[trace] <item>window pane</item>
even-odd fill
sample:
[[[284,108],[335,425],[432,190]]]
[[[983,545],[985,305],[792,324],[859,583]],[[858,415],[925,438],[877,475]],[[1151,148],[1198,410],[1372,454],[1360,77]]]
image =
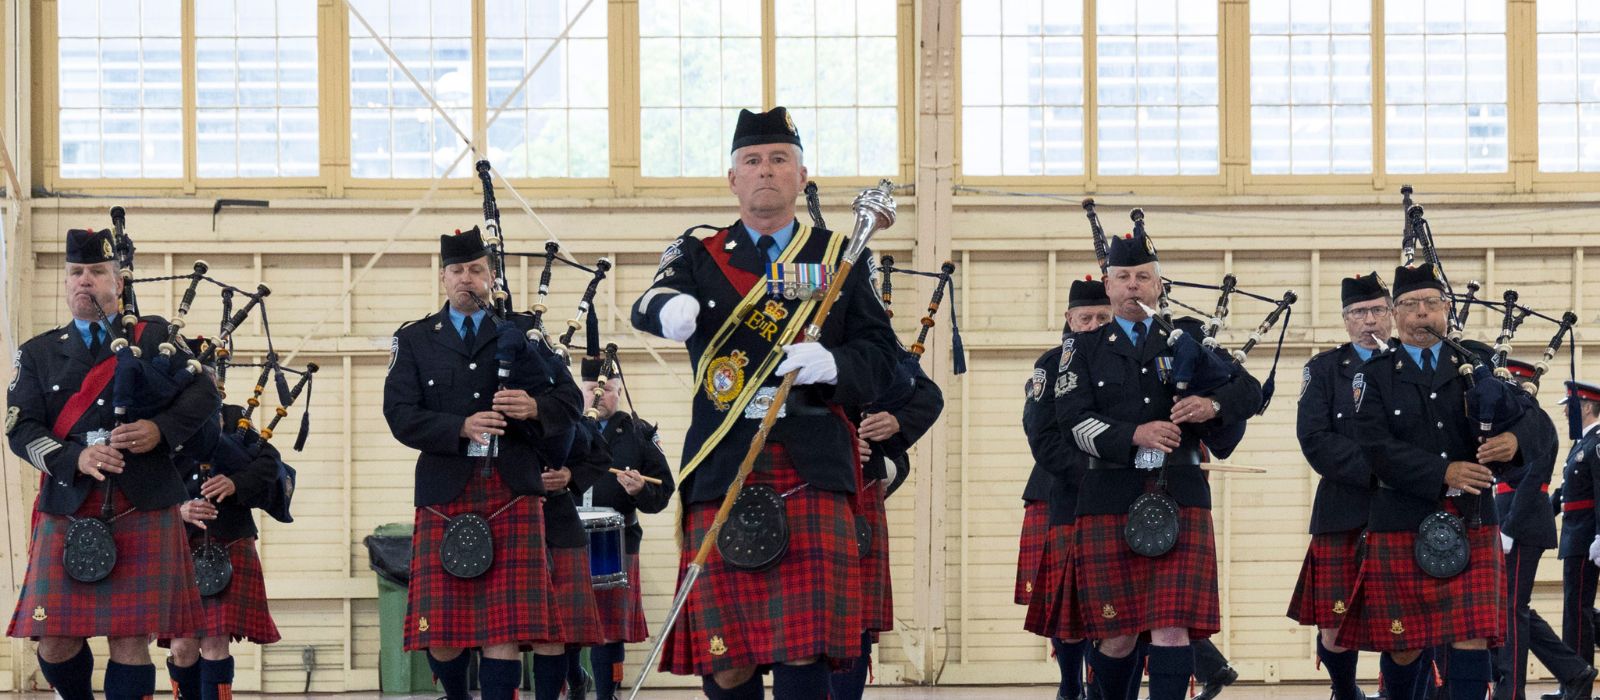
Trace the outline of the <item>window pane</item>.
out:
[[[1287,0],[1280,2],[1251,4],[1252,172],[1263,174],[1304,174],[1367,173],[1371,171],[1371,111],[1370,5],[1338,0]]]
[[[410,79],[390,60],[360,20],[367,20],[421,85],[448,114],[457,127],[470,138],[473,76],[470,27],[446,21],[435,27],[432,20],[460,10],[459,4],[441,0],[351,0],[350,30],[351,148],[352,174],[359,178],[429,178],[439,176],[462,153],[463,140],[442,116],[435,113]],[[448,175],[462,178],[471,172],[471,157],[464,157]]]
[[[319,166],[315,109],[317,105],[316,0],[211,0],[196,4],[196,113],[198,177],[206,178],[316,176]],[[279,127],[287,121],[304,130],[307,117],[311,121],[309,130],[291,135]]]
[[[142,3],[84,0],[58,2],[59,128],[61,175],[67,178],[176,178],[182,176],[182,116],[181,25],[178,0],[146,0]]]
[[[1425,0],[1424,2],[1385,3],[1387,128],[1385,136],[1388,172],[1396,173],[1481,173],[1506,172],[1507,165],[1505,0]]]
[[[502,24],[492,29],[486,42],[489,160],[507,177],[605,177],[609,174],[608,59],[606,48],[606,23],[592,24],[592,17],[604,18],[604,7],[592,3],[581,18],[577,14],[585,3],[572,0],[485,0],[485,12]],[[575,18],[573,30],[565,41],[555,41]],[[529,81],[518,91],[525,76]]]
[[[1210,175],[1219,172],[1219,132],[1217,7],[1213,4],[1171,0],[1101,0],[1097,3],[1100,174],[1175,175]]]
[[[1085,155],[1083,150],[1084,58],[1081,0],[1005,0],[999,11],[982,3],[963,3],[962,78],[962,171],[969,175],[1083,175]],[[1163,21],[1176,22],[1175,14]]]
[[[812,174],[826,176],[894,175],[899,169],[898,64],[896,46],[896,3],[892,0],[786,0],[777,4],[775,77],[778,102],[791,110],[806,153],[806,164]],[[737,84],[724,87],[724,97],[735,97],[728,104],[759,104],[759,84],[735,78]],[[755,42],[725,54],[725,65],[733,65],[761,51]]]
[[[1595,78],[1600,65],[1600,8],[1572,0],[1554,0],[1536,5],[1538,31],[1537,43],[1539,125],[1539,167],[1542,172],[1600,172],[1600,86]]]
[[[729,162],[727,150],[739,108],[760,108],[762,76],[759,4],[734,0],[645,0],[640,3],[641,129],[641,174],[648,177],[712,177],[726,173]],[[803,131],[803,140],[814,136]]]

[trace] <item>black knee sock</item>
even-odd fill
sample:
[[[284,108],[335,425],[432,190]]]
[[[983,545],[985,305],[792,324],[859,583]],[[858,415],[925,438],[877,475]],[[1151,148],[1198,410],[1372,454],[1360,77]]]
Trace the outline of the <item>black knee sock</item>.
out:
[[[733,688],[724,689],[719,686],[711,675],[702,676],[702,689],[708,700],[763,700],[764,696],[761,673],[755,673],[744,683]]]
[[[210,660],[202,658],[199,662],[201,694],[202,700],[231,700],[234,677],[235,663],[233,657],[220,660]]]
[[[1083,691],[1082,665],[1084,651],[1088,643],[1085,639],[1071,643],[1058,639],[1051,639],[1051,643],[1060,672],[1061,679],[1058,689],[1058,696],[1067,700],[1077,700]]]
[[[810,664],[798,665],[777,664],[773,668],[773,700],[827,700],[829,692],[829,678],[831,674],[827,661],[819,661]]]
[[[93,655],[85,639],[77,654],[65,661],[58,663],[47,663],[42,657],[38,658],[41,672],[45,679],[64,700],[93,700],[92,683]]]
[[[622,642],[614,642],[590,648],[590,659],[594,677],[597,700],[611,700],[622,686],[623,679],[623,663],[625,659],[625,650]]]
[[[567,666],[565,654],[555,655],[542,655],[536,653],[533,658],[533,683],[535,700],[558,700],[564,685]]]
[[[1417,697],[1418,690],[1424,682],[1422,675],[1425,665],[1420,659],[1408,665],[1401,665],[1395,662],[1389,654],[1385,653],[1380,656],[1380,672],[1383,677],[1388,696],[1392,700],[1403,700]]]
[[[1103,700],[1127,700],[1130,682],[1135,670],[1138,654],[1132,654],[1123,658],[1114,658],[1104,655],[1097,649],[1090,649],[1088,655],[1090,665],[1094,673],[1094,681],[1099,690]]]
[[[1194,657],[1192,649],[1188,646],[1174,647],[1151,645],[1148,654],[1149,662],[1150,696],[1151,700],[1183,700],[1188,697],[1188,687],[1194,668]]]
[[[1448,653],[1449,658],[1447,679],[1451,700],[1481,700],[1486,694],[1488,685],[1492,678],[1492,665],[1490,653],[1487,649],[1478,650],[1452,649]]]
[[[521,660],[504,660],[484,657],[480,661],[478,674],[482,700],[514,700],[521,681]]]
[[[831,673],[829,679],[830,691],[829,700],[862,700],[870,669],[872,640],[871,632],[863,632],[861,639],[861,653],[852,663],[850,667]]]
[[[430,669],[445,693],[446,700],[471,700],[468,678],[468,669],[471,651],[463,650],[458,656],[449,661],[440,661],[430,653],[426,654]]]
[[[169,657],[167,661],[167,667],[172,685],[175,700],[199,700],[201,696],[201,674],[200,667],[198,662],[187,667],[177,666],[173,658]]]
[[[584,679],[584,671],[581,664],[582,647],[573,645],[569,647],[566,653],[567,666],[566,677],[566,683],[569,690],[577,688],[583,685]]]
[[[108,661],[104,678],[105,700],[142,700],[153,696],[155,685],[155,664],[127,665]]]
[[[1358,660],[1358,650],[1348,649],[1343,652],[1336,653],[1326,649],[1319,632],[1316,642],[1317,656],[1323,665],[1331,681],[1334,700],[1363,700],[1356,678],[1356,672]]]

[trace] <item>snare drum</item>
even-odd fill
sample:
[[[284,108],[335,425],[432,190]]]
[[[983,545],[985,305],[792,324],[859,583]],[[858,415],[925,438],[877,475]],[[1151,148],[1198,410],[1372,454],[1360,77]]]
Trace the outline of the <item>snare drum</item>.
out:
[[[629,583],[625,563],[625,541],[624,537],[625,519],[615,509],[600,507],[579,507],[579,515],[587,535],[592,587],[596,590],[605,590],[628,587]]]

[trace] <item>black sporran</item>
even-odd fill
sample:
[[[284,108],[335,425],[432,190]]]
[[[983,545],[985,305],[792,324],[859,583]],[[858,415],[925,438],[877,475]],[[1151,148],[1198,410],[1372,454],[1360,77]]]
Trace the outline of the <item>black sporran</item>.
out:
[[[1418,529],[1414,549],[1414,558],[1419,568],[1433,578],[1447,579],[1456,576],[1466,569],[1470,560],[1470,549],[1463,520],[1447,511],[1439,510],[1425,517]]]
[[[764,570],[777,562],[786,551],[789,541],[789,533],[784,498],[773,488],[764,484],[744,485],[733,504],[716,540],[718,552],[729,565],[737,569],[752,571]]]
[[[117,563],[117,548],[112,533],[110,523],[103,518],[74,518],[67,529],[63,557],[63,564],[70,578],[81,583],[96,583],[108,577]]]
[[[227,588],[233,576],[234,570],[228,550],[224,547],[207,539],[204,543],[194,546],[191,550],[197,587],[202,597],[211,597],[219,594]]]
[[[474,513],[468,513],[449,518],[439,553],[440,564],[446,572],[458,578],[471,579],[483,575],[493,563],[493,539],[487,519]]]
[[[1176,545],[1180,529],[1178,505],[1171,497],[1160,491],[1142,493],[1129,508],[1127,522],[1124,528],[1124,538],[1131,550],[1144,557],[1159,557],[1171,551]]]

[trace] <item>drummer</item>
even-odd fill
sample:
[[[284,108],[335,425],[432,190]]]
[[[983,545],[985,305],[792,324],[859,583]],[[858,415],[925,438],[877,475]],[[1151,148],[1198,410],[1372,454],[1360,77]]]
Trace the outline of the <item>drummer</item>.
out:
[[[625,520],[625,567],[628,586],[594,591],[601,611],[604,643],[589,649],[597,699],[609,700],[617,691],[623,678],[624,644],[642,642],[649,636],[642,606],[639,551],[643,532],[636,513],[660,513],[670,502],[675,489],[672,473],[662,448],[657,428],[632,413],[617,411],[623,381],[617,376],[600,383],[600,361],[584,359],[581,374],[587,410],[593,411],[609,449],[616,479],[602,478],[582,494],[582,506],[616,510]]]

